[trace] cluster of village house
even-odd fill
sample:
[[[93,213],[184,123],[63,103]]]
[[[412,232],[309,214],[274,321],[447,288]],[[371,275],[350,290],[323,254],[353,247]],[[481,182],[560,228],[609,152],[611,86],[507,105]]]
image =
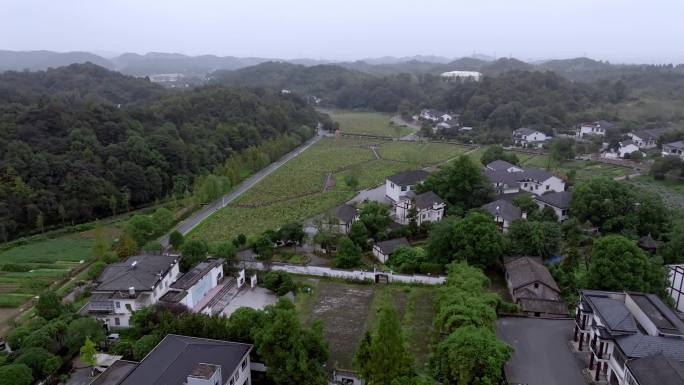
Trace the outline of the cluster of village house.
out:
[[[574,338],[575,349],[591,353],[588,370],[597,381],[606,381],[611,384],[651,384],[642,380],[646,374],[656,370],[673,378],[684,378],[684,324],[661,300],[652,294],[587,291],[583,291],[578,308]],[[225,299],[244,286],[255,287],[256,276],[249,277],[249,286],[243,269],[236,277],[224,276],[222,259],[207,259],[182,275],[179,270],[179,256],[170,254],[151,254],[131,257],[125,261],[108,265],[96,282],[89,302],[81,311],[101,321],[110,329],[129,327],[132,312],[157,303],[186,307],[190,311],[218,315],[226,305]],[[92,384],[99,385],[155,383],[160,380],[191,385],[238,385],[251,384],[249,354],[251,345],[181,336],[169,335],[140,363],[121,360],[114,361]],[[498,198],[482,207],[505,233],[513,220],[526,218],[526,214],[511,202],[519,194],[530,194],[540,208],[551,207],[560,221],[567,219],[571,195],[562,179],[544,170],[520,167],[499,159],[484,166],[481,172],[490,182]],[[506,282],[513,301],[519,305],[522,313],[532,317],[568,317],[568,308],[561,298],[560,290],[541,258],[521,256],[508,258],[504,261]],[[444,217],[445,203],[435,192],[416,193],[416,187],[428,177],[429,172],[422,170],[400,172],[386,178],[384,186],[385,202],[390,203],[394,227],[408,223],[412,210],[417,223],[440,221]],[[671,266],[670,291],[680,311],[684,309],[684,270],[684,266]],[[380,262],[386,262],[398,247],[410,245],[405,237],[375,243],[373,253]],[[340,232],[346,233],[359,217],[359,211],[346,203],[335,210]],[[640,245],[651,252],[657,245],[653,239],[645,237],[640,240]],[[678,372],[681,377],[674,377],[673,370]]]
[[[672,129],[666,128],[656,128],[630,132],[626,134],[626,139],[619,142],[616,148],[608,148],[608,144],[604,143],[604,150],[601,155],[606,158],[623,158],[632,156],[636,153],[642,153],[657,147],[659,137]],[[460,131],[472,131],[473,127],[465,127],[460,125],[458,114],[429,109],[423,109],[415,119],[434,124],[432,129],[435,134],[441,130],[454,129]],[[511,139],[516,146],[528,148],[541,148],[553,137],[540,130],[523,127],[513,131]],[[602,137],[606,136],[606,131],[615,125],[610,122],[602,120],[581,124],[572,137],[578,140],[584,140],[594,136]],[[677,156],[684,161],[684,140],[662,144],[661,155],[666,156]]]

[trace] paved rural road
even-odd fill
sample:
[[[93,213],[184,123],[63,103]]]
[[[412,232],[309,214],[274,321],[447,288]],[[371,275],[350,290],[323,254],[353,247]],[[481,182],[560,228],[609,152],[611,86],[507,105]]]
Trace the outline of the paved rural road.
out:
[[[230,203],[271,173],[318,141],[323,135],[319,132],[318,134],[292,151],[285,155],[277,161],[272,163],[245,180],[222,197],[207,205],[172,229],[171,232],[176,230],[185,235],[207,218],[212,214]],[[159,240],[163,247],[167,247],[169,243],[169,233]]]

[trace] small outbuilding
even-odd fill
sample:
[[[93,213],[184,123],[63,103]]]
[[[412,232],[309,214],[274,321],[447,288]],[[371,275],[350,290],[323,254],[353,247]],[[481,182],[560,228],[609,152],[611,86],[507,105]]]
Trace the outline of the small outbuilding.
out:
[[[396,249],[402,246],[410,246],[410,245],[407,239],[402,237],[376,243],[373,247],[373,253],[380,262],[385,263],[389,259]]]
[[[505,276],[507,285],[513,301],[520,306],[522,312],[529,316],[542,317],[568,317],[567,305],[562,301],[560,289],[548,270],[539,257],[530,257],[524,256],[505,259]]]

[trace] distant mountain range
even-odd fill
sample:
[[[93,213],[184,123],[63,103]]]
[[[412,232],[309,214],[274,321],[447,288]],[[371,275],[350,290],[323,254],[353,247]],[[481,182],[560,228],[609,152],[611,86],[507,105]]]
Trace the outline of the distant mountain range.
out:
[[[271,58],[220,56],[211,55],[191,56],[173,53],[159,53],[153,52],[145,54],[125,53],[108,59],[88,52],[73,52],[61,53],[49,51],[0,51],[0,72],[8,70],[22,71],[24,70],[35,71],[64,66],[69,64],[91,62],[108,69],[135,76],[145,76],[161,74],[181,74],[185,76],[203,79],[206,75],[219,71],[233,71],[268,62],[282,62],[310,67],[322,65],[332,65],[373,75],[385,76],[402,73],[418,74],[437,74],[448,71],[459,70],[479,71],[486,75],[498,75],[505,72],[517,70],[530,71],[553,71],[571,80],[580,81],[593,81],[598,79],[613,78],[638,72],[648,65],[616,65],[587,58],[580,58],[540,61],[532,63],[512,58],[503,58],[496,60],[492,57],[478,54],[456,59],[430,55],[424,56],[367,58],[359,61],[336,61],[304,58],[285,60]]]

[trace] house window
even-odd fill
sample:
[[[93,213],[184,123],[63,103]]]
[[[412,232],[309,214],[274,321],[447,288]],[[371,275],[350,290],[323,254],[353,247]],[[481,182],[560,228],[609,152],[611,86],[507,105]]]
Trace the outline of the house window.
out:
[[[244,359],[241,364],[241,369],[244,371],[245,368],[247,363],[246,360],[247,359]]]
[[[115,304],[116,308],[120,308],[121,307],[121,303],[118,301],[116,301]]]
[[[230,385],[234,385],[235,382],[233,378],[231,378],[229,383]]]
[[[237,381],[239,378],[240,372],[238,371],[237,370],[234,376],[234,380]]]
[[[550,189],[550,185],[546,185],[546,190],[549,190]]]
[[[534,283],[534,287],[535,289],[539,288],[539,284],[538,283]]]
[[[401,186],[401,191],[406,191],[407,190],[407,186]]]
[[[528,186],[528,184],[526,183],[524,183],[523,187],[527,188]]]
[[[115,325],[118,326],[120,325],[120,319],[117,317],[115,317],[114,320]]]
[[[427,214],[425,213],[423,213],[422,216],[423,219],[426,219],[427,218]]]
[[[394,183],[390,183],[391,187],[391,188],[395,188],[395,187]]]

